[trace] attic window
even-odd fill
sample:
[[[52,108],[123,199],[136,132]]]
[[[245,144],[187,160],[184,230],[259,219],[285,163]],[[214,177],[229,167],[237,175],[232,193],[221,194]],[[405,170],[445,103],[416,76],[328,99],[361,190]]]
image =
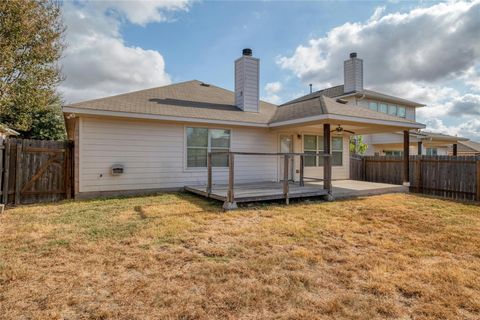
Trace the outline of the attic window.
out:
[[[339,98],[335,100],[337,101],[336,102],[343,104],[347,104],[348,102],[348,101],[344,99]]]
[[[208,84],[203,82],[199,85],[206,87],[210,87],[210,84]]]

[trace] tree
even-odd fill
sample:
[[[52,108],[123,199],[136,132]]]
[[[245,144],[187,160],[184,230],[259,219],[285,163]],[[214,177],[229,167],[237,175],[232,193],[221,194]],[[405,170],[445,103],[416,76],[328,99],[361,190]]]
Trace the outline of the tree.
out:
[[[20,132],[25,137],[47,138],[53,139],[65,132],[63,121],[59,123],[57,115],[61,112],[60,105],[60,98],[55,88],[62,79],[58,63],[64,47],[63,36],[65,30],[61,17],[60,5],[52,0],[10,0],[0,2],[0,122]],[[47,131],[41,128],[34,128],[40,124],[45,128],[50,127]]]
[[[354,154],[365,154],[368,148],[368,145],[363,142],[363,136],[359,135],[355,136],[351,136],[350,138],[350,142],[349,146],[350,148],[350,152]]]

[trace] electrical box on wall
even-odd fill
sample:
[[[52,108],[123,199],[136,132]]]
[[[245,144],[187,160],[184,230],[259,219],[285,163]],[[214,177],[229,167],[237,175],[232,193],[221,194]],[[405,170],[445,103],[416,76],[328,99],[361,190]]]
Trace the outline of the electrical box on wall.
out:
[[[124,173],[124,169],[123,165],[117,164],[113,164],[111,168],[111,174],[114,176],[122,175]]]

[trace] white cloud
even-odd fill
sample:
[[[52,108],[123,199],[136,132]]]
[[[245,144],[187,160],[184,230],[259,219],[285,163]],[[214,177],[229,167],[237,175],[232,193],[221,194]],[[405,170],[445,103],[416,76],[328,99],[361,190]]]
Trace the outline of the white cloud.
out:
[[[140,2],[112,1],[93,2],[65,2],[62,7],[64,20],[67,26],[67,47],[62,60],[63,73],[67,79],[58,87],[68,103],[100,97],[167,84],[171,82],[169,74],[165,71],[165,62],[161,53],[155,50],[147,50],[139,47],[126,45],[120,32],[120,25],[126,20],[135,24],[143,25],[147,23],[165,21],[167,13],[179,10],[188,10],[188,2],[184,1],[176,2],[164,2],[144,1]]]
[[[365,23],[346,23],[331,30],[323,37],[311,40],[305,45],[298,46],[292,56],[279,58],[277,62],[282,68],[290,70],[305,83],[323,84],[328,83],[340,83],[342,79],[342,64],[349,52],[355,51],[364,59],[365,81],[367,86],[408,81],[433,81],[456,75],[473,66],[480,57],[480,42],[476,41],[480,27],[480,0],[472,2],[451,2],[438,4],[424,8],[418,8],[406,13],[395,13],[383,15],[381,9],[377,9],[372,17]]]
[[[277,94],[281,91],[283,87],[281,83],[277,81],[278,82],[271,82],[266,84],[264,88],[265,94],[266,92],[266,97],[263,97],[262,99],[271,103],[275,104],[279,104],[281,100],[280,96]]]
[[[429,131],[442,133],[452,135],[454,136],[467,137],[473,140],[480,141],[480,119],[476,118],[467,121],[459,125],[453,125],[451,126],[444,124],[442,120],[437,118],[432,118],[425,121],[425,123],[427,126],[426,130]]]
[[[290,71],[304,83],[311,83],[321,88],[343,83],[343,61],[347,59],[350,52],[357,52],[359,57],[364,60],[364,85],[368,88],[426,104],[428,106],[417,110],[417,119],[447,133],[455,133],[478,139],[479,135],[478,130],[480,110],[480,95],[465,92],[465,89],[480,91],[480,40],[478,30],[480,30],[480,0],[472,1],[451,1],[413,9],[407,12],[385,14],[385,7],[376,8],[370,19],[364,22],[349,22],[332,29],[322,37],[310,39],[306,44],[299,45],[291,56],[279,56],[276,63],[282,68]],[[461,125],[449,125],[454,123]]]

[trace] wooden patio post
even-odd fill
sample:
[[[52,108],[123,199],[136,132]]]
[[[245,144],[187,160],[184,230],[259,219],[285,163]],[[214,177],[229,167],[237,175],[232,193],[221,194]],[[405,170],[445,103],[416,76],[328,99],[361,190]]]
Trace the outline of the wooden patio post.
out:
[[[323,136],[324,142],[324,185],[323,183],[324,189],[328,190],[329,197],[332,197],[332,186],[331,182],[332,176],[332,170],[330,150],[330,130],[331,128],[329,123],[325,123],[323,126],[324,132]]]
[[[284,170],[283,187],[283,191],[285,199],[286,204],[288,205],[289,203],[289,183],[288,185],[289,179],[289,155],[284,155]]]
[[[299,183],[303,188],[304,184],[304,156],[302,155],[300,155],[300,181]]]
[[[207,158],[207,187],[206,191],[208,195],[209,196],[210,196],[212,189],[212,154],[213,153],[209,152]]]
[[[456,142],[454,145],[453,143],[453,156],[457,156],[458,151]]]
[[[224,202],[223,209],[225,210],[229,210],[236,209],[237,205],[235,201],[234,192],[234,154],[230,152],[229,151],[228,156],[229,175],[228,178],[228,188],[226,197],[226,201]]]
[[[418,145],[417,155],[422,155],[422,141],[419,141],[417,145]]]
[[[409,155],[410,157],[409,150],[409,145],[410,139],[409,132],[408,130],[404,130],[404,140],[403,145],[404,149],[403,156],[403,184],[407,186],[409,185]]]

